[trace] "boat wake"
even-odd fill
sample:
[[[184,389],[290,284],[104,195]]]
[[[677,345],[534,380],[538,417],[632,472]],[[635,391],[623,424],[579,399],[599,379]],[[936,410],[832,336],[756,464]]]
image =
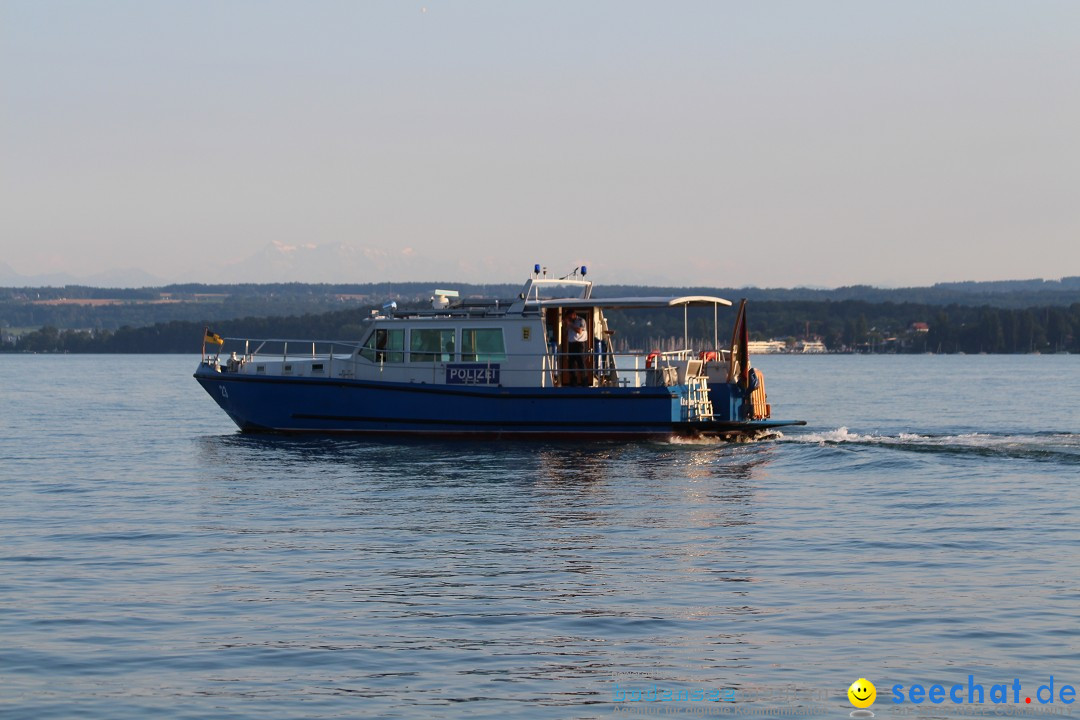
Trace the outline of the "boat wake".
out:
[[[729,436],[703,435],[689,436],[672,436],[669,440],[669,444],[682,445],[716,445],[745,444],[780,439],[784,437],[782,432],[776,429],[763,429],[752,432],[733,434]]]
[[[822,447],[833,446],[873,446],[913,452],[948,453],[1020,458],[1080,464],[1080,434],[1070,433],[997,434],[991,433],[940,434],[901,433],[897,435],[868,434],[852,432],[845,426],[835,430],[813,433],[795,434],[779,438],[782,443],[814,444]]]

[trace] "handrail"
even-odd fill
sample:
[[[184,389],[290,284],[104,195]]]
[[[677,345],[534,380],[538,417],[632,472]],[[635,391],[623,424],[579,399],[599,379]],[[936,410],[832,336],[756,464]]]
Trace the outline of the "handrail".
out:
[[[285,359],[316,359],[340,352],[368,349],[357,341],[347,341],[329,340],[321,341],[286,339],[253,339],[225,337],[226,341],[244,341],[243,356],[247,358],[257,357],[261,354],[265,357],[273,356]],[[596,357],[598,353],[594,350],[576,353],[558,351],[553,353],[547,350],[534,352],[522,353],[501,352],[502,360],[492,362],[500,362],[512,358],[563,357],[579,356],[585,358]],[[467,360],[462,358],[463,353],[456,350],[452,354],[454,358],[447,360],[426,360],[417,362],[403,360],[398,362],[384,361],[388,364],[410,366],[428,362],[489,362],[484,360]],[[661,351],[660,360],[667,362],[691,359],[694,353],[690,348],[671,351]],[[620,351],[612,352],[605,350],[598,355],[609,355],[628,358],[645,358],[652,353],[642,351]],[[381,354],[397,354],[405,356],[412,352],[404,348],[394,349],[381,348],[375,351]],[[261,352],[269,343],[282,343],[281,351]],[[288,343],[301,346],[305,349],[298,352],[288,352]],[[415,351],[442,356],[442,352],[428,351]],[[329,350],[319,353],[317,349],[328,346]],[[253,350],[250,343],[259,343]]]
[[[208,355],[207,361],[234,371],[249,363],[277,362],[284,366],[296,362],[300,363],[295,372],[315,372],[325,377],[357,377],[364,367],[376,366],[380,375],[385,372],[397,373],[408,371],[425,373],[430,367],[433,382],[438,382],[447,365],[459,363],[498,366],[502,376],[518,377],[540,373],[541,386],[558,386],[567,376],[563,373],[584,373],[591,387],[642,387],[655,385],[668,386],[676,384],[682,364],[696,358],[692,349],[685,348],[660,352],[651,368],[644,361],[653,353],[642,351],[611,352],[610,348],[591,349],[581,353],[562,352],[547,345],[537,351],[521,353],[504,352],[497,360],[465,359],[458,348],[445,361],[438,352],[436,359],[417,361],[406,360],[410,351],[404,348],[375,350],[357,340],[265,339],[225,337],[217,355]],[[243,357],[235,353],[227,361],[220,357],[226,343],[242,342]],[[591,366],[584,369],[568,367],[570,357],[580,357],[590,361]],[[384,356],[376,359],[359,354],[361,349],[378,352]],[[522,359],[536,360],[527,367],[513,367]],[[326,363],[325,368],[308,368],[321,361]],[[385,357],[392,354],[401,358],[391,361]],[[718,351],[721,360],[727,351]],[[282,371],[291,373],[295,371],[281,367]],[[290,354],[290,342],[296,350]]]
[[[693,353],[689,348],[662,352],[653,367],[647,367],[644,362],[651,353],[639,352],[612,353],[591,351],[573,354],[547,351],[524,353],[504,353],[496,360],[464,360],[458,351],[448,360],[406,361],[405,350],[384,352],[401,353],[401,361],[374,360],[360,355],[357,350],[366,348],[355,341],[290,341],[303,344],[299,354],[288,354],[288,340],[245,340],[243,348],[247,351],[242,358],[235,353],[226,362],[218,356],[207,356],[207,362],[234,373],[245,365],[263,362],[280,363],[282,373],[313,374],[328,378],[340,377],[349,378],[357,377],[363,367],[376,366],[380,375],[385,372],[398,373],[405,371],[425,373],[430,369],[433,383],[439,383],[447,365],[459,363],[496,366],[503,377],[535,376],[539,371],[541,386],[560,386],[567,373],[583,372],[589,383],[586,388],[670,386],[679,384],[681,363],[692,361]],[[578,356],[592,360],[596,364],[585,369],[568,368],[567,357]],[[530,367],[514,367],[513,359],[540,359],[539,365],[530,362]],[[275,341],[283,343],[280,355],[273,346],[269,352],[261,355],[257,352]],[[696,378],[686,377],[682,384],[692,385]],[[326,367],[314,368],[319,361],[325,361]],[[252,342],[258,342],[255,352],[250,352]],[[295,370],[287,366],[291,363],[300,363]],[[326,349],[326,353],[319,353],[320,346]],[[312,354],[307,354],[310,343]]]
[[[222,340],[229,341],[259,342],[264,345],[271,342],[292,343],[304,343],[302,344],[314,343],[325,344],[330,343],[338,345],[352,345],[357,347],[361,347],[360,341],[356,340],[338,340],[334,339],[318,340],[313,340],[310,338],[250,338],[244,337],[222,336]]]

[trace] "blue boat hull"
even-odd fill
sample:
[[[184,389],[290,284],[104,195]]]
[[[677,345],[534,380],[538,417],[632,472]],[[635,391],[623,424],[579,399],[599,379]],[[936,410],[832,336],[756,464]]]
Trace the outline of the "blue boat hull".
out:
[[[193,376],[243,431],[521,436],[664,437],[675,435],[745,435],[797,423],[780,421],[687,420],[684,402],[685,387],[593,388],[526,388],[487,386],[453,386],[417,383],[395,383],[303,377],[252,376],[218,371],[203,364]]]

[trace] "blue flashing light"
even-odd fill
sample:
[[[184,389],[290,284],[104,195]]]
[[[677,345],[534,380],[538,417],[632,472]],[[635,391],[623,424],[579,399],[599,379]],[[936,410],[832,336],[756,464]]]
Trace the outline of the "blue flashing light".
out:
[[[534,272],[535,274],[539,274],[541,270],[541,265],[539,264],[535,264],[534,267]]]
[[[583,265],[582,267],[581,265],[581,274],[583,278],[587,273],[587,267]]]

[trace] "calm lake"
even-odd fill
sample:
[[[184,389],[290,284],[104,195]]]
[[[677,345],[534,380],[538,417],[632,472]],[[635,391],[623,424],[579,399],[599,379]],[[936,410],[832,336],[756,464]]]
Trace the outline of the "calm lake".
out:
[[[925,717],[957,717],[954,702],[911,704],[910,686],[961,685],[965,704],[970,676],[989,694],[994,683],[1009,684],[1008,708],[1080,713],[1060,697],[1062,685],[1080,687],[1080,356],[760,356],[775,417],[806,419],[810,424],[761,443],[431,442],[241,435],[192,378],[197,356],[0,356],[0,716],[15,718],[593,718],[658,714],[693,717],[752,712],[755,717],[848,717],[847,686],[862,676],[877,685],[877,717],[917,709]],[[1055,704],[1042,705],[1035,693],[1053,677]]]

